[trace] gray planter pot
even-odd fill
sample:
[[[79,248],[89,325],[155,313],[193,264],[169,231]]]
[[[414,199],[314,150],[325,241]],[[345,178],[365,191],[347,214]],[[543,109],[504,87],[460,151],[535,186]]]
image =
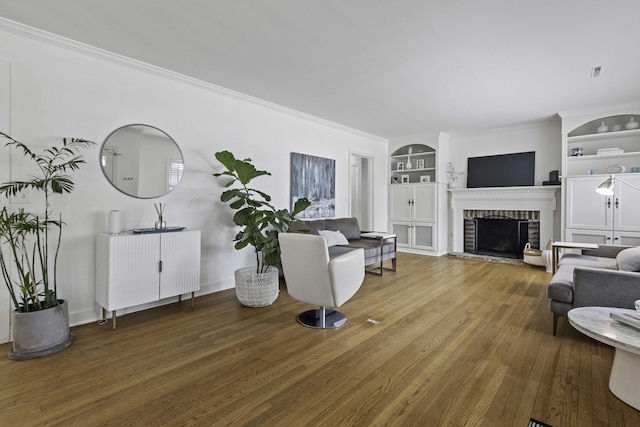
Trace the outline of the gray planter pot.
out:
[[[69,346],[73,341],[73,336],[69,330],[68,301],[59,299],[59,305],[45,310],[24,313],[15,311],[11,313],[12,347],[8,354],[9,358],[13,360],[27,360],[45,356],[59,351]]]

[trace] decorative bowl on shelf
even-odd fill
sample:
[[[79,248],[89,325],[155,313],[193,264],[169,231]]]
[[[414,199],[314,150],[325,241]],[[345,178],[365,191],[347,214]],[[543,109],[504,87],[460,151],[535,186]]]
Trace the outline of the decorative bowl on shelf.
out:
[[[624,173],[626,171],[626,167],[623,165],[619,164],[615,164],[610,166],[607,168],[607,173],[612,174]]]

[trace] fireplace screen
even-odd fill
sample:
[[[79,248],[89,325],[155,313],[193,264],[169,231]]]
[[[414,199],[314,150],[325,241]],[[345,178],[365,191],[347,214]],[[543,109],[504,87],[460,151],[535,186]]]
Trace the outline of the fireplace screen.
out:
[[[537,217],[538,211],[506,211],[498,213],[486,211],[486,217],[483,212],[475,211],[465,211],[465,213],[473,213],[474,217],[466,217],[464,225],[464,252],[474,254],[510,258],[523,258],[523,249],[528,241],[533,248],[539,248],[539,222]]]

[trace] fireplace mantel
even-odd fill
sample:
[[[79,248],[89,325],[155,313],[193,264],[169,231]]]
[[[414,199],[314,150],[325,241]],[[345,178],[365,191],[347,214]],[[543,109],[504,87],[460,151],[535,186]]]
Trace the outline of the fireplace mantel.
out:
[[[451,196],[452,223],[453,239],[452,244],[454,253],[464,252],[464,210],[527,210],[540,212],[540,240],[541,244],[553,238],[554,222],[554,215],[557,205],[557,193],[561,186],[529,186],[525,187],[507,187],[448,189]]]

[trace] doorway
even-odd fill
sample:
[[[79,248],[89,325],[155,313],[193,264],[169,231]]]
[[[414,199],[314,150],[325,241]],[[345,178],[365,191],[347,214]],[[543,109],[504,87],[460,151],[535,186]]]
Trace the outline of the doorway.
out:
[[[368,231],[372,230],[373,224],[373,158],[368,156],[356,153],[350,153],[350,182],[349,187],[350,191],[349,196],[350,212],[350,216],[357,218],[361,230]]]

